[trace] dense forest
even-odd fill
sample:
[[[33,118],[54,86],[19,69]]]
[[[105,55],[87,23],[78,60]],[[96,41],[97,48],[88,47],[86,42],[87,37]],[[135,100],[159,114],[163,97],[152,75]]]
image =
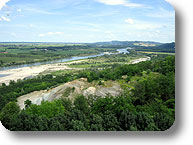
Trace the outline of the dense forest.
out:
[[[54,77],[51,75],[40,76],[32,79],[23,80],[16,82],[12,81],[8,86],[4,84],[0,87],[0,111],[1,109],[0,118],[1,122],[7,129],[15,131],[23,130],[44,131],[48,130],[53,131],[57,130],[78,131],[146,131],[144,130],[153,131],[163,131],[169,129],[174,122],[175,118],[175,56],[167,56],[169,57],[138,63],[139,64],[121,65],[116,65],[111,68],[101,70],[95,69],[85,70],[75,74],[66,74],[62,76],[58,76]],[[76,97],[74,101],[67,99],[60,99],[50,102],[45,101],[40,105],[32,104],[30,100],[25,101],[25,109],[21,111],[15,99],[20,96],[36,90],[48,89],[57,85],[63,83],[82,77],[86,78],[90,82],[98,80],[102,86],[102,80],[114,80],[119,81],[124,89],[123,93],[117,97],[108,96],[104,98],[95,96],[86,97],[82,95]]]

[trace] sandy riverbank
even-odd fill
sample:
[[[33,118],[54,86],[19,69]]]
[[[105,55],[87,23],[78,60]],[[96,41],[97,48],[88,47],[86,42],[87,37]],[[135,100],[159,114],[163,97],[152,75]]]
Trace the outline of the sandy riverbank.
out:
[[[20,79],[23,79],[29,77],[33,77],[43,72],[49,72],[61,70],[65,70],[69,69],[68,70],[72,69],[67,66],[68,64],[80,62],[81,61],[75,61],[73,62],[63,63],[49,64],[37,66],[29,67],[18,68],[9,70],[0,71],[0,75],[4,76],[5,77],[0,77],[0,84],[4,83],[7,84],[12,80],[16,81]]]
[[[151,60],[151,57],[144,57],[146,58],[141,58],[134,60],[131,61],[131,64],[135,64],[141,62]]]
[[[0,84],[5,83],[5,84],[9,84],[10,80],[12,80],[16,81],[20,79],[22,80],[22,79],[30,77],[33,77],[43,72],[50,72],[54,71],[63,70],[78,69],[76,68],[72,68],[68,67],[68,64],[77,63],[84,61],[87,61],[85,60],[78,60],[76,61],[69,62],[63,63],[49,64],[43,65],[30,67],[26,67],[13,69],[8,70],[0,71],[0,76],[4,76],[2,77],[0,77]],[[130,64],[135,64],[140,62],[150,60],[151,58],[149,57],[145,57],[147,58],[141,58],[134,60],[131,61]]]

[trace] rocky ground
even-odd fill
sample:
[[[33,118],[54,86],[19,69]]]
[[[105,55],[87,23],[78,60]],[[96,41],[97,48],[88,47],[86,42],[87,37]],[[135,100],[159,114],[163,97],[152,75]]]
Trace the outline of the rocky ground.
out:
[[[56,99],[63,98],[68,98],[72,100],[78,95],[82,94],[87,97],[91,95],[104,97],[108,95],[113,96],[118,96],[122,91],[122,90],[118,82],[113,81],[109,81],[103,82],[103,85],[99,85],[95,82],[96,83],[91,83],[87,82],[87,79],[83,78],[76,80],[66,83],[55,88],[54,88],[47,90],[36,91],[19,97],[17,100],[18,104],[22,110],[25,106],[24,103],[27,99],[31,100],[33,104],[35,104],[40,105],[42,100],[48,101],[52,101]]]

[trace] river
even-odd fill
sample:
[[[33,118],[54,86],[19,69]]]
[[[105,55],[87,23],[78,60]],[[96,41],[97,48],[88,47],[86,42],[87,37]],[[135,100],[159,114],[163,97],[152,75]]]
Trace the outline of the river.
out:
[[[92,58],[105,55],[119,54],[122,53],[130,53],[126,50],[129,48],[125,48],[123,49],[117,49],[117,51],[116,53],[104,52],[96,55],[82,56],[77,56],[69,58],[61,59],[52,61],[40,62],[36,63],[19,65],[6,67],[0,68],[0,84],[5,83],[7,84],[11,81],[9,80],[13,80],[17,81],[19,79],[31,78],[32,77],[38,75],[38,74],[47,70],[56,70],[72,69],[70,68],[64,64],[62,64],[62,62],[66,62],[78,60],[83,60],[88,58]]]
[[[28,64],[17,65],[5,67],[1,67],[0,70],[1,71],[9,70],[14,69],[22,68],[27,67],[37,66],[45,64],[50,64],[59,63],[66,62],[70,61],[79,60],[90,58],[101,56],[106,55],[118,54],[123,53],[128,53],[130,52],[126,50],[129,48],[125,48],[121,49],[117,49],[117,53],[101,53],[96,55],[82,56],[77,56],[69,58],[65,58],[56,60],[41,62],[34,63]],[[1,73],[0,77],[4,77],[3,73],[2,75]]]

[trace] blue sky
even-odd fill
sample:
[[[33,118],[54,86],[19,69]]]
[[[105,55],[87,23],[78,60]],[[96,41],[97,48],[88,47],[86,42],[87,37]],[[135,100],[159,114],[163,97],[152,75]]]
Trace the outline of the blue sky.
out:
[[[14,41],[21,42],[87,42],[110,41],[114,40],[129,41],[139,40],[140,41],[175,42],[175,12],[172,6],[164,0],[0,0],[0,42],[10,42]]]

